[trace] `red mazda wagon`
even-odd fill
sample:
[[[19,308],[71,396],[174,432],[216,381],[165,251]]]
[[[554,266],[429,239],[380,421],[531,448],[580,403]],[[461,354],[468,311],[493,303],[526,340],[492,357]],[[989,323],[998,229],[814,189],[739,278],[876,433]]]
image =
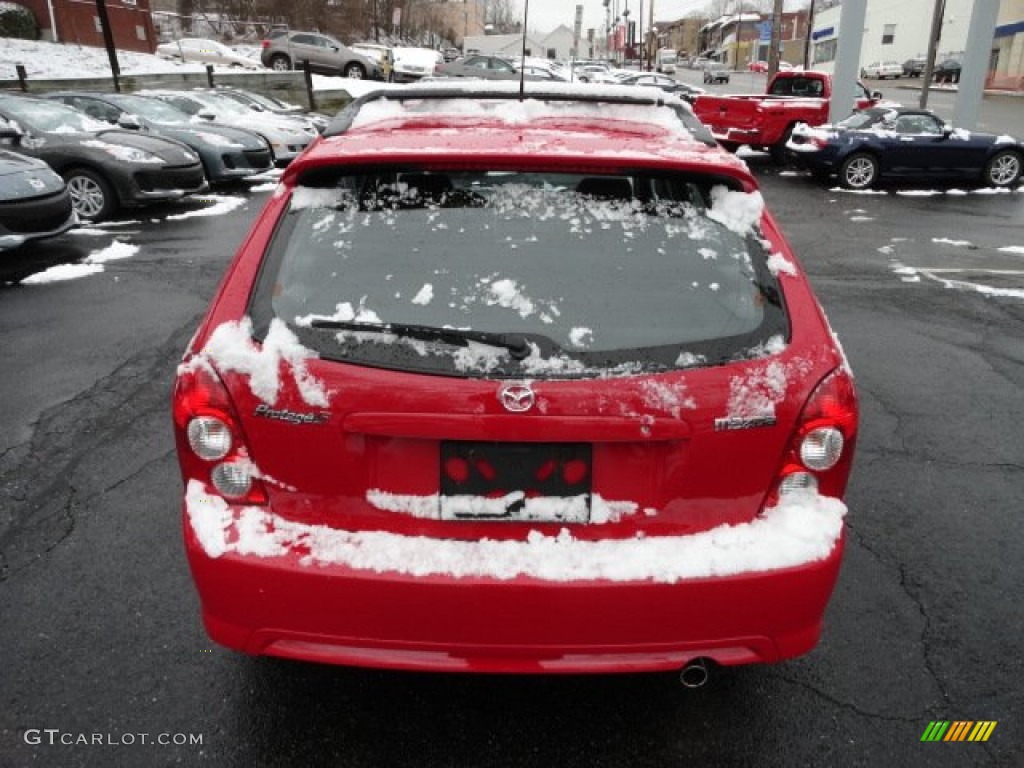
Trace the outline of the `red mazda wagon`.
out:
[[[811,288],[744,164],[720,149],[682,101],[659,92],[613,87],[588,88],[490,83],[417,86],[360,97],[292,164],[241,246],[179,367],[172,411],[184,486],[184,543],[211,639],[239,651],[348,665],[427,670],[533,673],[681,670],[687,684],[701,684],[709,666],[778,661],[813,649],[840,566],[847,485],[859,418],[852,374]]]

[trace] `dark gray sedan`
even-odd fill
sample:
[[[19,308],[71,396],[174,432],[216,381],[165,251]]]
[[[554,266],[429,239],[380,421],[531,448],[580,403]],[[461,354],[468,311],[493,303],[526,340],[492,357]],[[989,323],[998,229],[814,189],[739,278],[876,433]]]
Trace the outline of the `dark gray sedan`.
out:
[[[29,241],[59,235],[76,225],[77,217],[72,207],[70,195],[62,178],[40,160],[0,149],[0,251],[15,248]],[[0,138],[14,138],[16,132],[9,128],[0,130]]]
[[[0,123],[15,135],[4,140],[15,151],[42,159],[63,177],[69,189],[75,210],[82,219],[98,221],[109,217],[121,207],[178,199],[208,187],[198,154],[180,142],[142,133],[115,129],[63,104],[48,100],[16,95],[0,95]]]
[[[126,128],[145,131],[153,135],[177,140],[189,146],[200,156],[207,179],[212,184],[229,182],[259,174],[273,168],[273,156],[269,146],[264,139],[255,133],[243,129],[206,123],[198,124],[187,114],[158,99],[134,95],[84,92],[54,92],[46,95],[99,120]]]

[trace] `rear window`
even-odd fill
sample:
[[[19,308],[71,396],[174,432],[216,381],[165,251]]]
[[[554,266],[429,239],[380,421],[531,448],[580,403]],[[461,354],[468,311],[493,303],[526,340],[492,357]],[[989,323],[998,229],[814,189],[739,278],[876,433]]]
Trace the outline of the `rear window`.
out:
[[[352,175],[307,177],[296,190],[271,242],[249,309],[260,337],[275,318],[284,321],[321,357],[377,367],[460,376],[558,377],[603,376],[716,364],[757,355],[772,341],[788,337],[788,323],[777,282],[767,265],[768,255],[753,223],[761,216],[761,195],[730,190],[723,182],[682,176],[601,175],[485,170],[388,169]]]
[[[785,96],[819,96],[824,92],[823,83],[820,79],[800,76],[776,78],[771,85],[770,95]]]

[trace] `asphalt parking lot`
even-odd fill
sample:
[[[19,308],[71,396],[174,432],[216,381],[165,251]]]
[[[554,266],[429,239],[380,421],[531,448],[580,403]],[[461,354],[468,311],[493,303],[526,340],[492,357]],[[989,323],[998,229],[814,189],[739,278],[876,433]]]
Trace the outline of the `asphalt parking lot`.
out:
[[[914,188],[859,195],[841,192],[750,154],[767,202],[806,268],[857,375],[863,422],[850,491],[846,559],[818,649],[782,665],[724,671],[698,692],[683,690],[671,676],[521,678],[427,675],[351,670],[244,657],[211,646],[204,633],[180,544],[180,483],[170,430],[169,391],[175,366],[217,281],[272,185],[242,189],[175,209],[152,209],[84,234],[67,235],[0,264],[0,325],[6,357],[0,391],[0,645],[9,657],[0,691],[0,765],[474,766],[859,765],[1014,766],[1024,762],[1024,617],[1019,600],[1024,564],[1020,502],[1024,488],[1024,449],[1017,426],[1024,422],[1024,193]],[[985,743],[927,743],[920,740],[932,721],[984,721],[997,723]],[[47,270],[89,262],[105,269],[55,283],[32,281]],[[100,259],[116,241],[121,258]]]

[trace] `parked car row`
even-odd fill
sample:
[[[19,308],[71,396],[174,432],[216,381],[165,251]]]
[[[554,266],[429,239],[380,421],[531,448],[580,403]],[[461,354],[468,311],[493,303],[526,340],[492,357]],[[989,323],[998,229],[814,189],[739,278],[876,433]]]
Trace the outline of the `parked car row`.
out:
[[[901,64],[895,61],[879,61],[873,62],[861,68],[861,79],[884,79],[888,78],[897,79],[901,77],[913,78],[922,76],[925,69],[927,61],[925,57],[920,56],[907,59]],[[959,82],[961,60],[956,57],[945,57],[936,61],[933,70],[933,79],[941,83],[945,82],[954,83]]]
[[[147,91],[131,94],[57,90],[42,97],[0,94],[0,249],[15,247],[31,239],[61,234],[79,221],[99,222],[123,208],[179,199],[207,188],[255,176],[291,162],[326,126],[326,117],[306,114],[293,105],[240,89],[203,89],[191,91]]]
[[[30,241],[55,236],[66,232],[79,222],[73,207],[70,192],[63,179],[43,161],[0,148],[0,252],[18,247]],[[0,140],[11,139],[16,133],[0,121]]]
[[[282,29],[273,29],[258,47],[246,46],[229,47],[215,40],[203,38],[183,38],[158,45],[155,52],[164,58],[185,62],[194,62],[235,68],[256,69],[268,68],[278,71],[301,69],[308,63],[313,73],[359,79],[395,80],[395,56],[401,49],[370,42],[363,42],[346,45],[331,35],[311,31]]]
[[[875,61],[861,68],[860,78],[865,79],[885,79],[887,78],[898,79],[904,75],[904,69],[903,65],[895,61]]]

